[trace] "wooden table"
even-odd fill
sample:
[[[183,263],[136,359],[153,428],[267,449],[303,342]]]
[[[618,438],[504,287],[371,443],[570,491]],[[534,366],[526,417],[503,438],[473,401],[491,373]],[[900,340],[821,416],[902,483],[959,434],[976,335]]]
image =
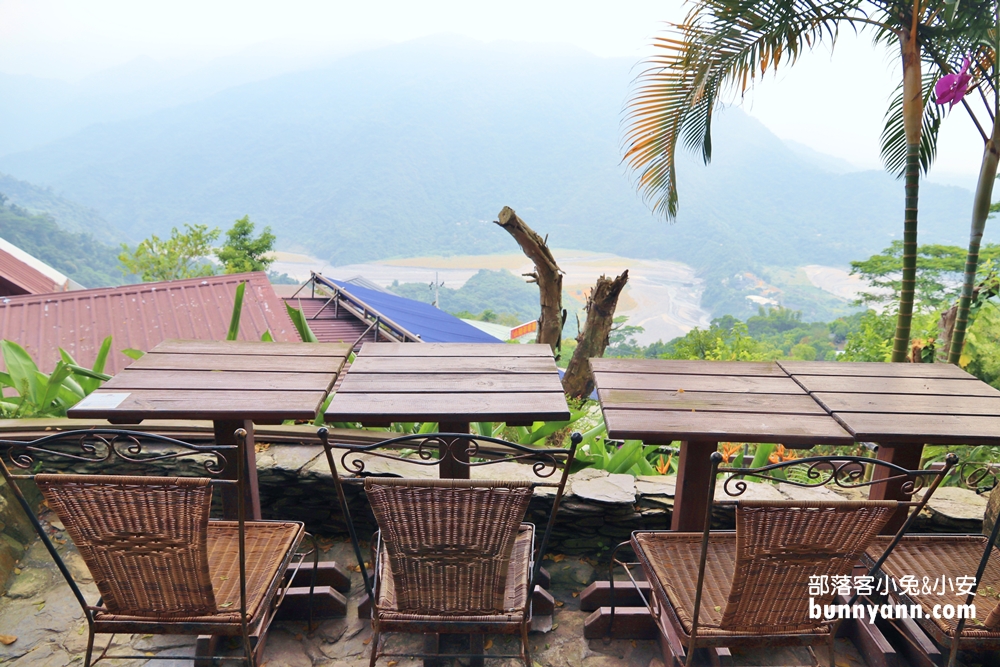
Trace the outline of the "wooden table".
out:
[[[831,445],[851,445],[855,439],[777,364],[772,362],[725,362],[642,359],[592,359],[591,363],[609,437],[617,439],[640,439],[647,443],[665,445],[680,439],[681,445],[671,527],[680,531],[702,531],[707,507],[707,490],[710,479],[710,453],[716,450],[720,441],[779,443],[792,446]]]
[[[208,419],[214,422],[216,443],[234,444],[236,430],[243,427],[247,432],[247,519],[259,520],[261,516],[252,423],[277,424],[290,419],[314,419],[351,350],[348,344],[165,340],[148,352],[68,411],[68,417],[103,418],[117,424],[137,424],[146,419]],[[225,518],[234,519],[236,514],[235,491],[227,488],[223,497]],[[223,474],[235,479],[236,464],[232,461]]]
[[[326,422],[360,422],[367,426],[387,426],[394,422],[437,422],[439,432],[470,433],[470,422],[503,422],[513,426],[527,426],[536,421],[567,421],[570,416],[551,349],[546,345],[365,343],[361,349],[326,411]],[[447,458],[440,464],[441,478],[469,478],[469,468]],[[464,453],[460,447],[450,447],[455,459],[462,461]]]
[[[928,364],[860,362],[804,362],[782,361],[778,364],[858,441],[879,443],[878,458],[911,469],[919,468],[924,444],[957,445],[1000,445],[1000,391],[954,365],[941,363]],[[873,485],[870,496],[874,499],[908,499],[900,490],[901,482]],[[901,525],[902,513],[885,528],[892,533]],[[887,476],[887,469],[881,468],[875,471],[875,479]]]

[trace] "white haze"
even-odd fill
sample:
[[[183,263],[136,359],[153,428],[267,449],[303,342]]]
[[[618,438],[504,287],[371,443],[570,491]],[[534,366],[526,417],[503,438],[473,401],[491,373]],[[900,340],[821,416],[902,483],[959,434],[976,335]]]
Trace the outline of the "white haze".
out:
[[[336,57],[375,46],[443,33],[457,34],[485,41],[502,40],[567,43],[601,56],[627,56],[639,61],[650,52],[649,42],[663,27],[664,21],[681,19],[685,9],[679,0],[620,0],[613,2],[514,0],[503,3],[472,3],[460,0],[388,1],[373,3],[313,0],[258,1],[236,0],[177,0],[139,3],[132,0],[0,0],[0,72],[69,81],[85,87],[130,87],[154,74],[162,80],[202,72],[212,83],[205,92],[281,73],[318,66]],[[885,106],[899,79],[896,57],[872,46],[869,38],[844,34],[833,55],[827,49],[804,55],[797,65],[769,75],[746,98],[733,100],[779,136],[863,168],[879,167],[878,146]],[[973,189],[983,148],[981,138],[959,107],[942,126],[938,160],[930,179]]]

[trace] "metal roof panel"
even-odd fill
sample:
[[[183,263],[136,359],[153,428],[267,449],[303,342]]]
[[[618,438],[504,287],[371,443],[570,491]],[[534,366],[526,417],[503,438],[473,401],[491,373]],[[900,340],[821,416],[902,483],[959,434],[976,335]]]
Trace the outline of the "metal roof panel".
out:
[[[228,332],[236,288],[240,282],[247,282],[241,315],[240,340],[258,340],[267,329],[275,341],[294,342],[300,340],[281,302],[263,272],[256,272],[95,289],[0,298],[0,338],[11,340],[23,346],[34,358],[43,372],[50,372],[59,359],[58,347],[62,347],[82,365],[91,367],[104,337],[112,335],[112,350],[104,370],[111,375],[132,362],[120,350],[131,348],[147,351],[166,338],[224,340]]]

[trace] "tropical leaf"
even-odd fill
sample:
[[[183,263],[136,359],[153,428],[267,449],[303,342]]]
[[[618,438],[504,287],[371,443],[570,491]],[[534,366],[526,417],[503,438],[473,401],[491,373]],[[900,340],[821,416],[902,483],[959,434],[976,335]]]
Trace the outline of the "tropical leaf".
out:
[[[41,397],[41,390],[37,376],[39,369],[25,349],[13,341],[3,340],[0,343],[0,349],[11,380],[11,385],[24,400],[38,405],[38,401]]]
[[[231,320],[226,340],[231,341],[237,340],[239,333],[242,308],[246,283],[242,281],[236,288],[234,299],[234,303],[231,316]]]
[[[583,417],[587,413],[584,411],[571,411],[571,416],[570,420],[547,422],[540,422],[538,426],[532,430],[527,442],[522,441],[522,444],[533,444],[571,425]]]
[[[332,391],[323,402],[314,418],[313,425],[317,427],[321,427],[325,425],[324,418],[325,414],[333,398],[334,394]]]
[[[732,89],[742,95],[770,69],[776,71],[782,62],[793,63],[803,50],[812,48],[822,41],[835,42],[840,25],[863,19],[858,0],[837,0],[824,2],[790,1],[703,0],[695,4],[682,24],[671,24],[666,35],[654,39],[655,54],[645,61],[645,70],[637,77],[625,111],[622,147],[624,161],[637,176],[636,185],[653,211],[670,219],[676,216],[678,203],[676,165],[677,141],[690,150],[700,151],[703,161],[709,163],[712,155],[711,127],[714,110],[725,92]]]
[[[615,474],[627,472],[636,462],[642,455],[642,442],[637,440],[627,440],[609,460],[605,469],[610,473]]]
[[[109,334],[102,342],[97,354],[91,370],[95,373],[103,374],[104,369],[112,346],[112,338]]]
[[[71,370],[69,366],[62,361],[58,361],[51,374],[47,375],[40,373],[37,374],[39,381],[39,386],[45,388],[36,404],[40,411],[45,412],[49,411],[59,392],[65,379],[69,377]]]
[[[645,457],[639,456],[630,470],[634,476],[643,475],[654,475],[656,472]]]
[[[143,351],[131,348],[126,348],[121,350],[121,353],[130,358],[136,360],[140,358],[145,354]]]
[[[900,179],[905,175],[907,146],[903,118],[903,86],[899,85],[891,98],[888,110],[885,115],[885,124],[881,137],[881,156],[885,169]],[[920,165],[922,174],[926,174],[932,165],[936,156],[938,135],[942,118],[942,108],[932,101],[934,86],[939,75],[937,72],[925,72],[922,78],[922,93],[924,107],[920,147]]]
[[[288,314],[300,336],[302,342],[319,342],[315,335],[309,327],[307,319],[301,310],[293,307],[286,302],[285,304]]]
[[[274,342],[274,340],[269,329],[268,329],[261,335],[261,342]]]
[[[773,452],[775,448],[775,444],[763,443],[757,446],[755,454],[750,467],[753,468],[759,468],[768,465],[770,456]]]
[[[73,364],[67,364],[67,368],[77,375],[83,378],[96,381],[100,383],[110,380],[112,376],[101,372]]]
[[[84,389],[73,375],[70,375],[63,380],[62,385],[64,389],[72,395],[77,397],[76,401],[81,400],[91,392],[84,391]]]

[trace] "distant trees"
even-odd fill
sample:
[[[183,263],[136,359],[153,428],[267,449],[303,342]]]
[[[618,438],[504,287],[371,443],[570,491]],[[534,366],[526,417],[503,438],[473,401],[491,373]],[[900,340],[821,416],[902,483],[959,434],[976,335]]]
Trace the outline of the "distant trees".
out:
[[[124,243],[118,258],[122,265],[124,274],[137,276],[144,282],[153,282],[206,276],[215,274],[215,268],[207,259],[212,249],[212,244],[218,237],[220,233],[218,229],[209,230],[206,225],[194,225],[186,224],[184,233],[176,228],[172,228],[170,238],[162,239],[155,235],[141,242],[132,250]]]
[[[266,271],[275,260],[268,256],[274,249],[274,245],[276,238],[269,227],[264,227],[260,235],[255,238],[253,234],[255,225],[249,219],[248,215],[236,220],[233,226],[226,234],[226,243],[217,253],[217,257],[223,265],[225,274],[259,271]]]
[[[209,229],[206,225],[195,225],[185,224],[183,232],[174,227],[169,238],[162,239],[154,235],[138,244],[134,249],[123,243],[118,258],[125,274],[138,276],[143,282],[163,281],[212,275],[216,274],[217,266],[210,260],[213,255],[221,262],[223,272],[227,274],[256,271],[266,271],[275,260],[267,255],[273,251],[276,238],[269,227],[264,227],[259,236],[254,236],[255,225],[247,215],[236,221],[231,229],[226,232],[224,245],[216,250],[212,245],[222,235],[218,228]]]
[[[63,229],[47,214],[34,214],[16,205],[0,192],[0,237],[45,262],[78,283],[87,287],[100,287],[114,285],[120,280],[118,272],[115,268],[117,248],[103,243],[86,233],[76,233]]]

